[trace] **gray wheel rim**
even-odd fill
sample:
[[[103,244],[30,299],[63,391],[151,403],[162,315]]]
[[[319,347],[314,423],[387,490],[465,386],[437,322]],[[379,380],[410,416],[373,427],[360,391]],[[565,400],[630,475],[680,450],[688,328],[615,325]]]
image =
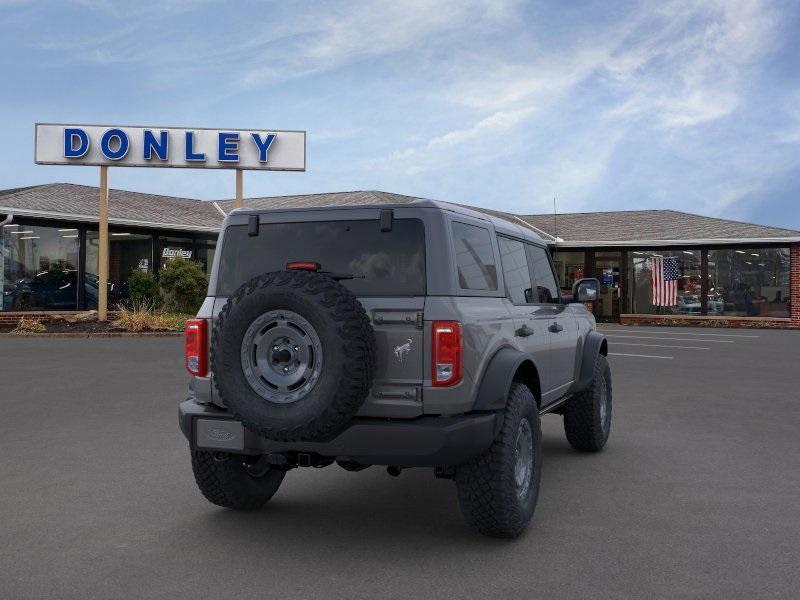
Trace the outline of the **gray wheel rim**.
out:
[[[605,377],[600,377],[600,394],[599,413],[601,428],[604,435],[608,432],[610,419],[609,410],[609,400],[607,383]]]
[[[317,332],[308,320],[293,311],[285,310],[272,310],[255,319],[245,333],[241,347],[241,359],[244,375],[250,386],[263,398],[271,402],[286,404],[295,402],[308,394],[319,380],[323,365],[322,346]]]
[[[515,444],[515,455],[514,474],[517,494],[520,499],[525,499],[529,491],[533,470],[533,437],[531,427],[529,421],[523,417],[518,427]]]

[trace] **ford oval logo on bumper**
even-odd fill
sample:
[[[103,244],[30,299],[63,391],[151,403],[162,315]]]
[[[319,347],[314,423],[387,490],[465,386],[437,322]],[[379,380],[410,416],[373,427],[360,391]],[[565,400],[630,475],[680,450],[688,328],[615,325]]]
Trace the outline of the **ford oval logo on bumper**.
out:
[[[215,441],[222,442],[226,442],[231,441],[235,438],[234,434],[230,432],[220,428],[209,428],[206,432],[206,436],[211,439]]]
[[[244,433],[243,428],[240,422],[232,420],[206,419],[200,418],[195,420],[195,438],[197,446],[207,448],[215,449],[240,450],[244,450]]]

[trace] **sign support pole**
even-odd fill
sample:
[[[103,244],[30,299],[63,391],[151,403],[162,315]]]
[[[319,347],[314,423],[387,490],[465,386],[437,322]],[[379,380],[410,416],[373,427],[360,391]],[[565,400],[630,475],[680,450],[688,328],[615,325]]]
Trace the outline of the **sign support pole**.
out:
[[[236,189],[235,208],[241,208],[244,206],[243,199],[243,169],[235,169],[236,177]]]
[[[107,311],[108,291],[109,249],[108,213],[109,201],[108,178],[108,166],[100,166],[99,219],[99,242],[98,265],[98,321],[106,321],[108,317]]]

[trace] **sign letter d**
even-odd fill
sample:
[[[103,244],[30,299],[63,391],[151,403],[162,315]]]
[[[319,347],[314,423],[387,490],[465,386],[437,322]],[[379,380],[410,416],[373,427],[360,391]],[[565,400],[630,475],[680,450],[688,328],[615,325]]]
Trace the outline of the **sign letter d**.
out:
[[[64,158],[79,158],[85,156],[89,149],[89,140],[85,130],[78,128],[64,128]]]

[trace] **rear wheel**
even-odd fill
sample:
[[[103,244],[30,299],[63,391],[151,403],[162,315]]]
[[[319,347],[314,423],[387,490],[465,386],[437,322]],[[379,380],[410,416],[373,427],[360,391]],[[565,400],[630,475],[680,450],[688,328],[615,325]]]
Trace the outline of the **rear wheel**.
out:
[[[227,508],[245,510],[259,509],[276,493],[285,475],[284,471],[272,469],[262,474],[251,474],[250,466],[247,462],[251,457],[240,455],[202,451],[192,451],[192,467],[196,482],[203,496],[212,503]]]
[[[533,395],[527,386],[514,382],[509,393],[501,432],[489,448],[482,454],[457,468],[455,477],[461,511],[467,523],[481,533],[495,537],[513,538],[520,534],[533,516],[539,493],[541,470],[541,436],[538,409]]]
[[[605,355],[599,354],[595,362],[593,378],[591,385],[588,389],[575,395],[567,401],[564,407],[564,427],[567,438],[572,447],[578,450],[589,452],[596,452],[601,450],[606,443],[610,434],[612,411],[612,390],[610,369]]]

